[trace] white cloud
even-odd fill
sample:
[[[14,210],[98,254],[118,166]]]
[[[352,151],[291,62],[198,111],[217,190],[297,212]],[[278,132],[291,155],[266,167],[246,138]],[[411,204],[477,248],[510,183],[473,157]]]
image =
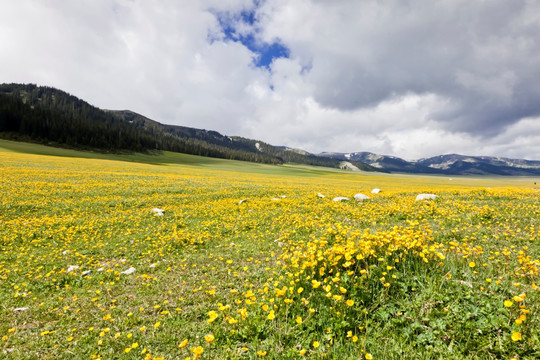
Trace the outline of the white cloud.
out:
[[[540,69],[540,3],[532,1],[503,0],[486,2],[454,1],[368,1],[268,0],[257,4],[251,0],[163,1],[158,3],[138,0],[51,1],[20,0],[2,2],[0,12],[0,82],[28,82],[58,87],[102,108],[133,110],[161,122],[217,130],[225,134],[252,137],[275,144],[301,147],[311,151],[370,151],[412,158],[448,153],[485,154],[539,159]],[[271,43],[278,41],[290,50],[290,58],[275,59],[269,69],[253,66],[257,55],[240,42],[227,39],[215,14],[220,14],[238,34],[254,36],[255,41]],[[251,24],[239,15],[246,10],[255,10],[255,23]]]
[[[448,131],[462,131],[483,135],[488,124],[492,135],[525,116],[540,115],[540,89],[536,86],[540,73],[539,61],[540,45],[536,40],[540,27],[540,22],[535,23],[530,14],[540,13],[540,3],[528,1],[499,1],[479,2],[457,1],[335,1],[331,2],[302,0],[293,2],[281,0],[267,1],[260,11],[262,35],[266,40],[279,39],[291,49],[291,54],[301,62],[312,66],[307,78],[314,86],[313,96],[321,105],[347,111],[371,106],[408,93],[422,94],[431,93],[448,99],[454,105],[443,110],[433,109],[429,115]]]

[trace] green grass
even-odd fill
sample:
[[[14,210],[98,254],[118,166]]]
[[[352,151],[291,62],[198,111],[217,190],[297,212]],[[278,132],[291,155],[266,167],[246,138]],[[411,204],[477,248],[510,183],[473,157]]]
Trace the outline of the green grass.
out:
[[[391,174],[362,172],[354,173],[350,171],[316,166],[288,164],[284,165],[271,165],[206,157],[165,151],[148,154],[139,153],[117,154],[74,150],[23,142],[19,142],[0,139],[0,149],[5,152],[64,157],[79,159],[95,159],[137,163],[153,165],[184,165],[204,169],[230,171],[239,171],[245,173],[265,174],[272,175],[317,177],[339,174],[351,176],[350,179],[359,179],[358,175],[369,175],[376,176],[368,181],[372,183],[380,179],[381,183],[388,182],[392,184],[401,181],[408,183],[448,186],[460,185],[487,187],[512,186],[533,186],[539,179],[535,177],[467,176],[456,176],[405,174]]]
[[[155,165],[171,165],[178,164],[197,167],[197,168],[230,171],[239,171],[247,173],[251,173],[294,176],[322,176],[337,173],[343,173],[343,170],[328,168],[303,165],[282,165],[284,166],[262,164],[242,161],[220,159],[165,151],[148,154],[136,153],[117,154],[74,150],[23,142],[18,142],[0,139],[0,147],[3,151],[8,152],[75,158],[108,160],[126,162],[132,162]]]
[[[372,355],[374,359],[534,359],[540,356],[539,286],[540,254],[540,210],[538,189],[529,178],[478,178],[359,173],[303,166],[272,166],[168,153],[153,155],[96,154],[0,140],[0,302],[0,358],[17,359],[145,358],[148,354],[169,359],[194,357],[193,348],[203,346],[202,359],[323,359],[357,359]],[[331,201],[332,196],[352,196],[361,191],[373,199],[360,203]],[[436,201],[414,202],[415,194],[429,191],[440,195]],[[165,210],[164,216],[153,216],[150,210],[156,206]],[[137,269],[131,276],[120,273],[132,266]],[[213,344],[207,344],[203,336],[214,334]],[[367,244],[374,253],[364,254],[360,248]],[[353,264],[346,264],[345,252],[352,254]],[[523,340],[512,341],[511,334],[519,332]],[[369,193],[375,186],[383,190],[378,196]],[[512,299],[523,292],[526,296],[520,302]],[[210,311],[219,315],[210,323]],[[527,318],[519,324],[515,322],[523,314]],[[188,339],[188,346],[179,348],[184,339]],[[268,318],[273,307],[276,318]],[[67,273],[72,264],[80,267]],[[315,288],[312,280],[322,282]]]

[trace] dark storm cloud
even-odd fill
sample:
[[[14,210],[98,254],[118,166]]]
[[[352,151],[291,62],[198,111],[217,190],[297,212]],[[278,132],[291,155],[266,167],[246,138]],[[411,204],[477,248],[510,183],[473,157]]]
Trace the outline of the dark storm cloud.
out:
[[[538,3],[529,1],[339,1],[335,2],[318,2],[310,7],[311,12],[322,15],[306,20],[308,24],[291,24],[286,28],[268,30],[275,36],[282,37],[295,55],[295,47],[302,48],[299,56],[312,57],[313,66],[308,78],[315,86],[314,97],[323,106],[349,111],[373,106],[393,98],[409,94],[435,94],[447,100],[449,108],[433,109],[432,115],[447,130],[469,132],[473,134],[493,134],[525,117],[540,115],[540,90],[538,86],[540,63]],[[288,36],[286,32],[297,34],[307,27],[309,39]],[[271,16],[284,16],[278,5]],[[311,43],[306,52],[305,42]]]

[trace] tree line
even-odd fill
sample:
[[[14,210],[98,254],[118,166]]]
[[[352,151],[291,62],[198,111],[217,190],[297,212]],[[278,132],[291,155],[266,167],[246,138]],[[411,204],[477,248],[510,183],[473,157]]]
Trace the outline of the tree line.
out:
[[[245,138],[224,136],[217,132],[180,126],[162,124],[130,111],[111,111],[99,109],[78,98],[63,91],[50,87],[37,86],[33,84],[0,84],[0,136],[4,138],[30,141],[82,149],[87,149],[110,152],[130,152],[171,151],[210,157],[274,164],[295,163],[339,168],[340,161],[335,159],[300,154],[260,142]],[[355,163],[361,169],[372,170],[367,164]]]
[[[39,87],[35,85],[3,84],[0,87],[0,135],[4,138],[30,140],[46,144],[54,143],[74,148],[89,149],[112,152],[122,151],[145,152],[152,150],[163,150],[212,157],[276,164],[284,162],[276,157],[254,152],[250,153],[243,149],[226,148],[217,141],[213,143],[195,137],[187,131],[180,131],[180,127],[175,130],[173,126],[169,129],[137,123],[113,112],[101,110],[65,92],[49,87]]]

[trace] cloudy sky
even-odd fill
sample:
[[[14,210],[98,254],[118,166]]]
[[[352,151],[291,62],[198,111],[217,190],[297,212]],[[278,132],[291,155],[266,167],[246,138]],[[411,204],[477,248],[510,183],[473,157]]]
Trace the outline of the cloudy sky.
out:
[[[299,147],[312,152],[333,151],[345,152],[368,151],[414,159],[447,153],[540,159],[540,2],[535,0],[364,1],[360,0],[155,0],[0,0],[0,82],[32,83],[60,88],[103,109],[129,109],[161,122],[215,130],[228,135],[238,135],[262,140],[272,144]]]

